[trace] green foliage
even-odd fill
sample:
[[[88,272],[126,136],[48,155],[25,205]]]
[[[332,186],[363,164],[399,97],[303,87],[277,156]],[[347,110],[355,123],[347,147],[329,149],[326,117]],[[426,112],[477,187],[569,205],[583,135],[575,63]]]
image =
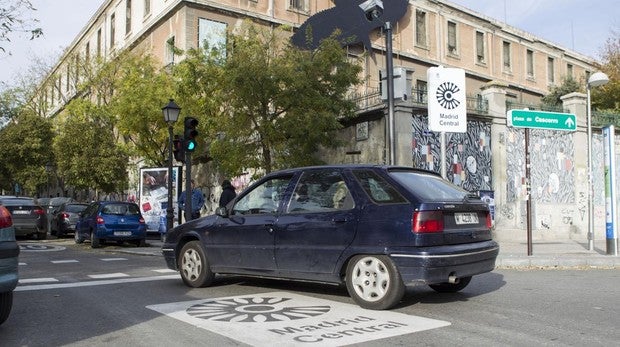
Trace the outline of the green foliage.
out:
[[[562,83],[558,86],[553,86],[550,90],[549,94],[545,95],[541,100],[543,105],[550,106],[562,106],[562,102],[561,97],[568,94],[575,92],[583,91],[583,83],[579,82],[570,76],[563,77]]]
[[[53,160],[53,154],[51,150],[51,143],[53,136],[51,122],[47,119],[42,119],[37,116],[25,113],[15,117],[0,133],[0,171],[3,176],[0,184],[3,189],[10,190],[16,182],[30,194],[35,192],[47,183],[45,167],[46,163]]]
[[[616,32],[607,40],[602,54],[603,62],[600,70],[609,76],[609,83],[600,87],[592,88],[592,108],[598,110],[606,110],[620,116],[620,32]]]
[[[54,139],[53,147],[57,160],[57,170],[59,175],[64,178],[65,183],[78,189],[97,189],[109,193],[121,191],[127,187],[127,171],[128,155],[116,140],[112,128],[106,125],[109,121],[105,107],[97,106],[86,99],[75,99],[66,106],[64,117],[59,119],[58,127],[63,130]]]
[[[346,53],[334,39],[326,39],[316,51],[304,51],[290,45],[287,32],[281,30],[263,29],[246,22],[239,32],[228,37],[227,58],[223,63],[214,57],[208,57],[195,53],[177,67],[177,71],[183,71],[181,85],[188,86],[178,95],[196,95],[199,99],[196,103],[205,114],[198,114],[205,120],[207,136],[210,141],[209,154],[226,175],[235,175],[250,169],[269,171],[283,168],[320,163],[315,154],[321,146],[331,147],[336,145],[334,134],[340,127],[339,119],[352,115],[355,106],[345,98],[346,91],[359,82],[360,65],[350,61]],[[196,86],[191,86],[191,81],[199,81]]]

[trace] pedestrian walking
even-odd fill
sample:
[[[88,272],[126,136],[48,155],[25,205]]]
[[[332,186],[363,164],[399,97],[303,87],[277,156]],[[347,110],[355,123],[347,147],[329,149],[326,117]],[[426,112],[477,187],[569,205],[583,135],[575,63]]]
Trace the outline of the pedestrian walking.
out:
[[[200,217],[200,212],[204,203],[204,197],[201,190],[195,187],[195,182],[192,178],[191,183],[191,209],[192,207],[191,216],[191,220],[196,219]],[[185,207],[186,197],[186,192],[184,191],[181,195],[178,202],[179,211],[184,211]]]
[[[234,188],[229,180],[225,179],[221,184],[222,190],[219,201],[219,207],[226,207],[230,201],[231,201],[236,197],[236,193],[235,188]]]

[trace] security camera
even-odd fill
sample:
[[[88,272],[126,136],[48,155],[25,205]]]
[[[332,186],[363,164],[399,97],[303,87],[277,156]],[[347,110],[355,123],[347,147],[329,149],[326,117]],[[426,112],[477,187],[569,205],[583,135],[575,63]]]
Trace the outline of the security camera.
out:
[[[368,0],[359,5],[359,6],[364,12],[368,21],[372,21],[382,16],[384,8],[382,0]]]

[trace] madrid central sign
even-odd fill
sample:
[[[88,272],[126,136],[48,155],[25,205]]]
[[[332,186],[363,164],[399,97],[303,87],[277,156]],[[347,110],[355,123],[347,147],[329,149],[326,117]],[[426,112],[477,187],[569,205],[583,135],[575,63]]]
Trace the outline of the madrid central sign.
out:
[[[507,125],[509,126],[521,128],[530,128],[565,131],[576,131],[576,117],[574,114],[526,110],[518,110],[514,109],[507,112]]]

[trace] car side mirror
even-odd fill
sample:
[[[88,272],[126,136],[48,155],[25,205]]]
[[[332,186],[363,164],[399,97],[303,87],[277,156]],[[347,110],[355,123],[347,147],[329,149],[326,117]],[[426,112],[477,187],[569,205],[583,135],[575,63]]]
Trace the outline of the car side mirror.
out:
[[[216,210],[216,215],[220,216],[221,217],[227,218],[228,216],[228,211],[226,207],[218,207]]]

